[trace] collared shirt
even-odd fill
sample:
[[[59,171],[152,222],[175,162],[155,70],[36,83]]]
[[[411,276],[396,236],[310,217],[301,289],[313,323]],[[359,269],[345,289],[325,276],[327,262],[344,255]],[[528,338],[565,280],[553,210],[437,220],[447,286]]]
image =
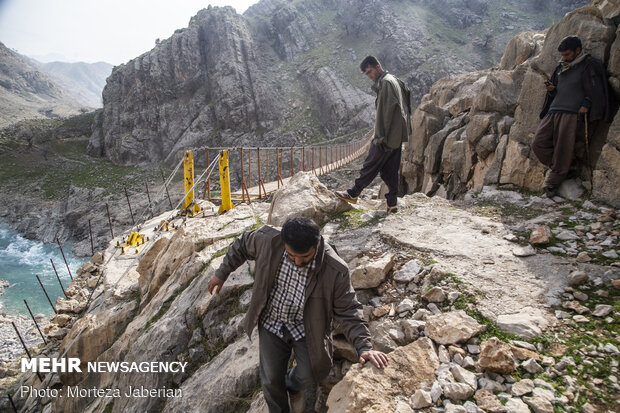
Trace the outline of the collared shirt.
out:
[[[268,299],[267,304],[260,317],[259,321],[267,330],[281,338],[285,338],[281,327],[285,327],[296,341],[303,339],[305,335],[303,320],[303,309],[305,298],[305,290],[308,283],[310,272],[314,269],[316,261],[316,255],[305,267],[298,267],[291,260],[285,250],[279,265],[273,287]]]

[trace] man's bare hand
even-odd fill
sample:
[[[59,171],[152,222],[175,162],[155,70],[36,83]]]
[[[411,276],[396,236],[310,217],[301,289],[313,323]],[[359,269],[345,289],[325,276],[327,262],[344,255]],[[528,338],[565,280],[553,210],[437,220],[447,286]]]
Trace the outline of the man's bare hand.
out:
[[[360,364],[364,364],[369,361],[379,369],[385,368],[388,364],[388,359],[387,355],[383,353],[378,351],[371,350],[361,354],[360,359]]]
[[[550,92],[556,89],[555,85],[553,83],[549,81],[545,81],[545,86],[547,90],[548,91]]]
[[[588,113],[589,109],[587,107],[583,106],[582,105],[579,109],[578,113],[581,115],[585,115],[584,114]]]
[[[224,283],[224,281],[220,280],[217,276],[213,275],[210,280],[208,284],[208,290],[210,294],[218,294],[220,291]]]

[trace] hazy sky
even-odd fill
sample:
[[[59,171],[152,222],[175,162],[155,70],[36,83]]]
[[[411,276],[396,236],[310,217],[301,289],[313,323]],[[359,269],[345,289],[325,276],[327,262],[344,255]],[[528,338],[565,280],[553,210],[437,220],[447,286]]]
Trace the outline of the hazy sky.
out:
[[[176,29],[187,27],[190,19],[201,9],[209,5],[218,6],[231,5],[239,13],[243,13],[247,8],[259,0],[63,0],[0,0],[0,42],[24,55],[31,56],[43,61],[53,60],[94,62],[103,61],[116,65],[126,62],[154,48],[156,38],[164,39],[170,37]]]

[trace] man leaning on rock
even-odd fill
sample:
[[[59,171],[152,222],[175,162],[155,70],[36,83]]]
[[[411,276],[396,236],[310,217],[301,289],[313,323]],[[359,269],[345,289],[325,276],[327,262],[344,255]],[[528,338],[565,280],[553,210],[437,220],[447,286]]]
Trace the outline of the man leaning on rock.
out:
[[[408,141],[408,137],[411,132],[411,120],[410,91],[402,81],[384,70],[376,57],[368,55],[360,64],[360,70],[374,82],[372,89],[377,95],[375,102],[376,112],[374,135],[370,148],[359,175],[351,188],[345,191],[336,191],[335,194],[341,199],[350,203],[356,203],[359,195],[374,179],[379,173],[388,188],[388,192],[385,196],[387,203],[387,213],[397,213],[397,198],[399,186],[399,173],[401,158],[401,144]]]
[[[244,234],[233,243],[220,266],[210,280],[208,286],[209,292],[217,294],[230,274],[248,260],[255,260],[255,271],[251,302],[242,324],[249,337],[258,325],[259,341],[259,369],[263,393],[270,413],[305,411],[304,390],[312,392],[316,384],[327,376],[332,364],[332,345],[331,336],[332,322],[337,320],[348,341],[354,345],[362,364],[369,361],[378,368],[384,368],[389,360],[384,353],[372,350],[369,331],[363,319],[361,306],[352,287],[347,265],[321,237],[318,225],[308,218],[297,217],[286,220],[281,230],[268,226]],[[289,370],[288,365],[292,350],[297,365]]]
[[[573,161],[576,138],[579,130],[584,130],[586,123],[609,119],[608,89],[605,69],[601,61],[582,51],[582,42],[577,36],[568,36],[562,40],[558,47],[561,59],[550,80],[544,82],[547,93],[543,109],[540,115],[541,121],[535,133],[531,147],[539,161],[550,168],[544,183],[546,196],[550,198],[556,196],[559,186],[568,177]]]

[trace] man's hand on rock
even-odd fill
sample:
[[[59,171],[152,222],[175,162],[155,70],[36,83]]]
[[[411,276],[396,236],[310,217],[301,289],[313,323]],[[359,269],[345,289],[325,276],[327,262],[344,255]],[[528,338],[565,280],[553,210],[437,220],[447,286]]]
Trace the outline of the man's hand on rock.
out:
[[[387,355],[383,353],[378,351],[371,350],[365,352],[361,354],[360,358],[360,362],[362,365],[369,361],[375,366],[380,369],[385,368],[388,364],[388,359]]]
[[[220,291],[224,283],[224,281],[219,279],[217,276],[213,275],[210,280],[208,284],[208,290],[210,294],[218,294]]]

